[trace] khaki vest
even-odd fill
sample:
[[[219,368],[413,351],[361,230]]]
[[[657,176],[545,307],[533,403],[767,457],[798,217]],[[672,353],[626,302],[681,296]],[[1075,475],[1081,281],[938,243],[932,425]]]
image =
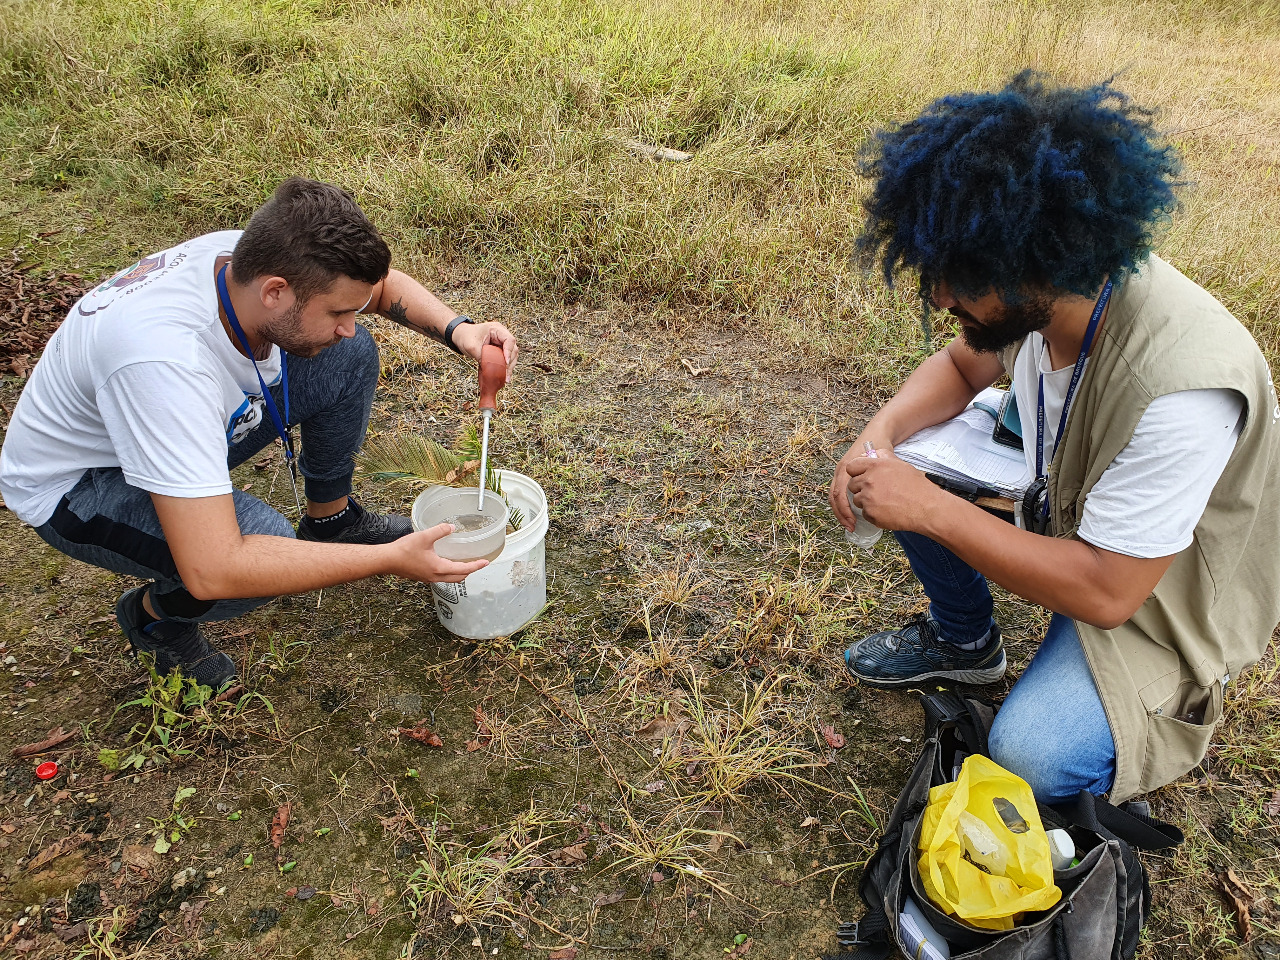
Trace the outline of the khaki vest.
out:
[[[1054,536],[1075,539],[1087,494],[1128,442],[1148,405],[1159,396],[1190,389],[1230,388],[1244,395],[1247,417],[1236,446],[1194,532],[1193,544],[1179,553],[1151,595],[1127,622],[1112,631],[1077,622],[1078,632],[1116,741],[1117,769],[1111,796],[1114,803],[1169,783],[1201,762],[1222,712],[1223,686],[1261,658],[1280,618],[1280,410],[1268,366],[1251,334],[1209,293],[1153,255],[1141,269],[1118,286],[1069,414],[1066,431],[1048,472],[1052,530]],[[1010,373],[1021,342],[1001,355]]]

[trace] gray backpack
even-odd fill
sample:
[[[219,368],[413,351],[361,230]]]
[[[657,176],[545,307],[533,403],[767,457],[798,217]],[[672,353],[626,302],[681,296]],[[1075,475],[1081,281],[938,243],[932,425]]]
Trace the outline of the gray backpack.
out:
[[[962,924],[935,907],[924,894],[917,867],[919,834],[930,788],[951,779],[950,773],[969,753],[987,754],[987,736],[997,708],[989,702],[947,691],[923,696],[926,741],[875,851],[864,869],[859,892],[868,907],[861,921],[841,924],[836,937],[842,951],[826,960],[881,960],[904,946],[899,933],[899,918],[908,895],[950,948],[952,960],[1131,960],[1150,911],[1150,891],[1147,874],[1134,849],[1163,850],[1175,847],[1184,838],[1177,828],[1148,817],[1145,804],[1131,803],[1116,807],[1083,790],[1074,804],[1038,808],[1046,828],[1066,828],[1076,843],[1078,865],[1054,874],[1063,898],[1049,910],[1028,914],[1020,925],[1009,931],[981,931]]]

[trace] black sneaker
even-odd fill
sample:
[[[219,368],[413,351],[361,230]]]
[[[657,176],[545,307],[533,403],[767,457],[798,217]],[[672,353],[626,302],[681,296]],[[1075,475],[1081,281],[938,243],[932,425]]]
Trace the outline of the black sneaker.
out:
[[[130,645],[130,652],[136,657],[140,652],[153,655],[157,673],[163,676],[175,669],[200,684],[218,690],[235,679],[237,673],[234,661],[211,645],[204,636],[197,623],[160,620],[138,627],[146,617],[141,598],[150,585],[127,591],[116,604],[117,619]]]
[[[333,536],[323,535],[323,526],[315,524],[310,517],[304,517],[297,525],[297,538],[305,541],[370,545],[390,543],[413,531],[410,518],[392,514],[378,514],[361,507],[353,496],[349,496],[349,508],[356,512],[357,518],[344,523]]]
[[[972,684],[986,684],[998,681],[1006,672],[1006,660],[998,626],[993,625],[988,642],[978,649],[966,651],[940,638],[937,622],[921,614],[897,630],[875,633],[849,647],[845,653],[846,666],[855,677],[872,686],[889,688],[915,684],[930,679],[943,679]]]

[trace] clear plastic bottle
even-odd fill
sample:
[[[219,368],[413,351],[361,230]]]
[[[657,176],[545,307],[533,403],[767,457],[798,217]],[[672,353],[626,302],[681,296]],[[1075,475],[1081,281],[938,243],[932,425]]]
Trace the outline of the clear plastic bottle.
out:
[[[845,530],[845,538],[850,545],[861,549],[870,552],[883,534],[883,530],[864,519],[860,509],[854,505],[851,493],[849,499],[850,507],[857,519],[854,531]]]
[[[845,531],[846,541],[852,546],[870,552],[883,534],[883,530],[863,518],[861,510],[854,504],[852,493],[847,491],[849,505],[857,520],[854,531]],[[866,442],[863,455],[876,460],[877,454],[870,442]]]

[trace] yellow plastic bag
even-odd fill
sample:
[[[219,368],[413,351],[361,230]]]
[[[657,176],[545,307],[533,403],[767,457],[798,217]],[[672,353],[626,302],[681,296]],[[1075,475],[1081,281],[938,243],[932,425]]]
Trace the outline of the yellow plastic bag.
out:
[[[1047,909],[1059,901],[1062,891],[1054,884],[1049,844],[1029,785],[985,756],[971,755],[965,760],[957,781],[931,788],[920,835],[918,868],[925,892],[938,908],[976,927],[991,930],[1010,930],[1019,922],[1023,913]],[[983,823],[1006,849],[1005,876],[994,876],[970,861],[961,833],[960,814],[965,810]],[[1022,829],[1018,817],[1027,824],[1024,833],[1011,831],[995,802],[999,797],[1013,805],[1000,804],[1015,827]]]

